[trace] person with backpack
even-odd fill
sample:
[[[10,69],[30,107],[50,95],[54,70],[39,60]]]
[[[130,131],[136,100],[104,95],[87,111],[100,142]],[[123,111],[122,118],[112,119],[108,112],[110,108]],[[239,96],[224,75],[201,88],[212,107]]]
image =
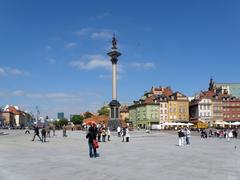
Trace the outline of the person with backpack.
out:
[[[96,149],[99,148],[96,145],[96,143],[98,143],[96,139],[98,130],[97,131],[97,126],[96,128],[95,124],[92,124],[89,128],[86,137],[88,139],[89,153],[89,157],[91,158],[96,157],[94,158],[99,157],[99,152],[98,154]]]

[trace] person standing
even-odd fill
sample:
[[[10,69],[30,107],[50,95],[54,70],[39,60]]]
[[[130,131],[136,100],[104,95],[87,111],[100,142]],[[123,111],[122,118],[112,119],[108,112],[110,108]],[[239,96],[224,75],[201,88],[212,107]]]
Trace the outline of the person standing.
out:
[[[182,133],[180,129],[178,132],[178,145],[181,146],[182,146],[182,140],[181,139]]]
[[[55,134],[56,126],[54,124],[52,127],[53,132],[53,136],[55,136]]]
[[[111,131],[110,133],[110,128],[107,128],[107,133],[108,141],[110,141]]]
[[[39,136],[37,137],[41,140],[39,141],[42,141],[41,137],[39,135],[39,129],[37,125],[35,126],[34,127],[34,135],[32,141],[34,141],[36,136]]]
[[[67,137],[66,130],[67,132],[66,126],[65,124],[63,127],[63,137]]]
[[[43,127],[42,131],[41,129],[42,138],[42,142],[46,142],[46,130],[44,126]]]
[[[97,132],[98,142],[101,142],[102,130],[101,124],[97,129]]]
[[[121,137],[121,129],[119,125],[117,128],[118,137]]]
[[[105,142],[107,141],[105,141],[106,139],[106,134],[107,136],[106,131],[104,127],[102,130],[102,141]]]
[[[88,130],[88,132],[86,136],[87,140],[88,138],[89,153],[89,157],[91,158],[96,157],[94,158],[99,157],[99,153],[98,155],[97,151],[95,146],[94,148],[93,141],[97,141],[96,139],[98,131],[95,125],[96,124],[94,124],[90,126]]]
[[[189,129],[187,127],[186,130],[186,145],[190,145],[190,139],[191,133]]]
[[[48,126],[44,129],[46,129],[46,133],[49,138],[50,138],[50,127]]]
[[[130,136],[128,126],[126,129],[126,142],[130,142],[129,141]]]
[[[122,142],[124,142],[126,134],[126,127],[122,128]]]

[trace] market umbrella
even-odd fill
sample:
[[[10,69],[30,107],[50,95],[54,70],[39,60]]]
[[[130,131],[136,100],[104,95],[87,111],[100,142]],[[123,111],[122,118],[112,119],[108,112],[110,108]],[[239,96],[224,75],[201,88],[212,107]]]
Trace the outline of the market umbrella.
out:
[[[94,125],[98,124],[96,122],[92,120],[87,120],[89,121],[86,121],[82,124],[85,125],[93,125],[96,124]]]
[[[240,122],[238,121],[234,122],[230,124],[236,126],[240,125]]]

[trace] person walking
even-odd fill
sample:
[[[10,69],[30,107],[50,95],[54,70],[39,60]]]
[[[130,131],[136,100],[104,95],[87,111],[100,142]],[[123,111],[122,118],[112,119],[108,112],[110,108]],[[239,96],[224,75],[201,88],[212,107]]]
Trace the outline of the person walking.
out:
[[[96,124],[92,124],[89,128],[86,137],[88,139],[89,153],[89,157],[91,158],[96,157],[94,158],[99,157],[99,153],[98,155],[95,145],[94,147],[94,141],[98,141],[96,139],[98,131],[95,125]]]
[[[44,125],[41,131],[42,139],[42,143],[45,142],[46,142],[46,133],[47,133],[45,128]]]
[[[39,129],[37,125],[35,126],[34,127],[34,135],[32,141],[34,141],[36,136],[39,136],[37,137],[41,140],[39,141],[42,141],[41,137],[39,135]]]

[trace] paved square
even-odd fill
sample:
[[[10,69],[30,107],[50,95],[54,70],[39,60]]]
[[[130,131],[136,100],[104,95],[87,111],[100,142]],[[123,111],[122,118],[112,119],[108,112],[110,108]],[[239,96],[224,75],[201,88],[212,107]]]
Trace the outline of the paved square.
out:
[[[60,180],[77,180],[81,179],[94,180],[100,180],[104,179],[115,180],[131,180],[160,179],[174,180],[189,179],[194,180],[198,179],[225,180],[240,180],[240,141],[239,139],[228,142],[224,139],[210,138],[201,140],[199,136],[191,136],[191,146],[177,147],[178,142],[177,133],[159,132],[151,132],[149,135],[142,131],[131,132],[130,143],[122,142],[117,136],[113,134],[110,142],[100,143],[100,157],[90,159],[88,155],[88,150],[87,141],[85,138],[85,132],[79,131],[68,132],[68,137],[63,139],[61,130],[57,132],[57,136],[49,138],[47,143],[42,143],[37,139],[33,142],[31,141],[33,133],[25,135],[23,130],[0,130],[0,132],[8,132],[9,135],[0,135],[0,180],[51,180],[55,179]]]

